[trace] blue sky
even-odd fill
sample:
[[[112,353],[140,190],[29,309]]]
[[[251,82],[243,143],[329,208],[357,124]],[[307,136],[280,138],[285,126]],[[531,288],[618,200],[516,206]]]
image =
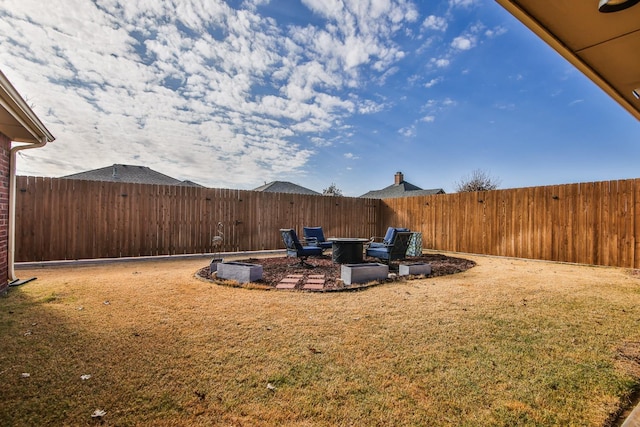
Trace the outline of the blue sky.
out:
[[[348,197],[392,185],[395,172],[402,171],[406,180],[425,189],[440,188],[453,193],[458,182],[479,168],[508,188],[633,178],[640,177],[636,162],[640,155],[639,122],[492,0],[279,0],[216,1],[212,0],[159,1],[77,0],[4,0],[0,6],[0,67],[57,140],[43,148],[22,152],[17,163],[19,175],[60,176],[119,163],[143,165],[179,179],[189,179],[210,187],[251,189],[274,180],[291,181],[320,192],[334,182]]]

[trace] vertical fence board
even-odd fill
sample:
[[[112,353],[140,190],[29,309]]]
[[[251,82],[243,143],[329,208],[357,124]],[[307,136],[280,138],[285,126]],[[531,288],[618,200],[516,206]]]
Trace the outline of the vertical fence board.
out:
[[[634,245],[633,246],[633,256],[629,267],[633,267],[637,268],[640,264],[640,221],[637,217],[637,215],[640,211],[640,179],[635,179],[632,186],[633,202],[633,210],[631,214],[633,226]]]

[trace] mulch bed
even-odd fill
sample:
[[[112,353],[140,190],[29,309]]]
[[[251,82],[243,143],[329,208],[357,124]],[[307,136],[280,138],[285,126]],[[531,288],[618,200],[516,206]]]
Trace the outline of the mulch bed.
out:
[[[305,280],[311,275],[324,275],[325,281],[323,291],[354,290],[368,287],[381,283],[371,283],[363,285],[355,285],[345,286],[340,279],[340,265],[334,264],[329,255],[318,258],[311,258],[307,261],[316,267],[308,268],[293,265],[296,259],[285,257],[261,258],[260,259],[252,258],[237,261],[262,265],[263,269],[262,280],[247,284],[241,284],[212,277],[209,271],[209,266],[204,267],[195,274],[200,278],[223,285],[263,289],[274,289],[279,282],[288,275],[301,274]],[[411,257],[401,263],[409,263],[423,262],[431,264],[432,272],[428,277],[435,277],[453,274],[465,271],[475,266],[475,262],[466,259],[447,256],[440,254],[427,254],[420,257]],[[403,277],[394,277],[386,281],[405,280],[415,278],[405,276]],[[399,264],[395,262],[391,264],[390,272],[397,272]],[[365,258],[364,262],[377,262],[373,259]]]

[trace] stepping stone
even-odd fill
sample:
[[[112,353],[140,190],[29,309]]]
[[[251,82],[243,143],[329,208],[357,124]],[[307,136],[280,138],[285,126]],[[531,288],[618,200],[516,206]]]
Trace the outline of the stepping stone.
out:
[[[289,275],[283,279],[276,285],[276,289],[295,289],[295,288],[301,281],[303,277],[303,275]]]
[[[295,289],[295,288],[299,282],[298,281],[292,282],[287,282],[286,279],[282,279],[284,280],[280,282],[276,285],[276,289]]]
[[[296,284],[300,282],[301,280],[302,279],[294,278],[284,278],[278,283],[292,283]]]
[[[324,275],[310,275],[303,287],[303,289],[308,290],[322,290],[324,287],[325,282]]]

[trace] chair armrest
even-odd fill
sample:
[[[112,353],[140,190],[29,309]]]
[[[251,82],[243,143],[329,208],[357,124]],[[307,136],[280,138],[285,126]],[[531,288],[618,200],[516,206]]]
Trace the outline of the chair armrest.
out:
[[[315,237],[305,237],[307,238],[303,238],[301,242],[304,245],[317,245],[318,243],[318,239]]]
[[[371,237],[369,241],[364,244],[368,248],[385,248],[389,246],[387,242],[386,244],[383,237]]]

